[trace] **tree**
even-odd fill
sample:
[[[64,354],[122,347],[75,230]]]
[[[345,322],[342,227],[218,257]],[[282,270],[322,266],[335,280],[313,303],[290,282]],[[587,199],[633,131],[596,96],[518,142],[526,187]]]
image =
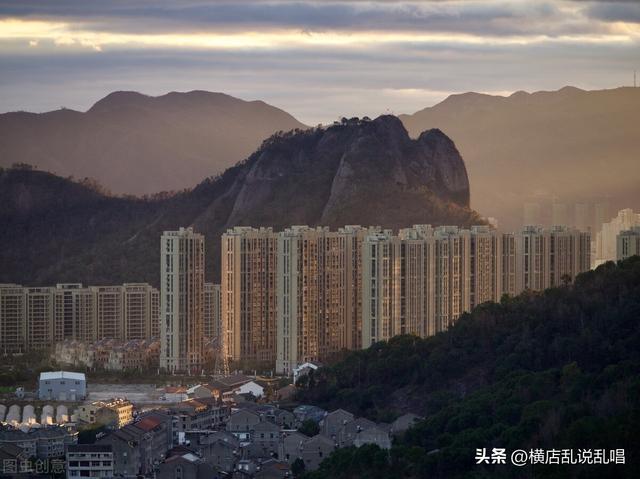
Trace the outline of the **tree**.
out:
[[[311,437],[317,435],[319,432],[319,427],[317,423],[311,419],[307,419],[302,423],[298,429],[298,431],[306,435]]]
[[[304,462],[301,458],[297,458],[292,464],[291,467],[291,471],[293,475],[294,478],[297,478],[303,475],[306,469]]]

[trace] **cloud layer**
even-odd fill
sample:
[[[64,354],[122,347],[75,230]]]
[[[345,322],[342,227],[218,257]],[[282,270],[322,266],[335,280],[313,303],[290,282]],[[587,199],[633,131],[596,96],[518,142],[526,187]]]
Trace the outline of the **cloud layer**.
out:
[[[308,123],[327,122],[341,115],[375,115],[386,111],[411,112],[438,101],[450,93],[471,90],[500,93],[524,89],[549,89],[571,84],[587,88],[611,87],[629,83],[639,60],[640,34],[640,2],[451,0],[419,2],[373,1],[236,1],[232,2],[124,0],[120,1],[24,0],[20,2],[0,0],[0,110],[26,109],[40,111],[63,105],[82,109],[113,89],[134,89],[153,94],[194,88],[222,91],[246,98],[259,98],[279,105]]]

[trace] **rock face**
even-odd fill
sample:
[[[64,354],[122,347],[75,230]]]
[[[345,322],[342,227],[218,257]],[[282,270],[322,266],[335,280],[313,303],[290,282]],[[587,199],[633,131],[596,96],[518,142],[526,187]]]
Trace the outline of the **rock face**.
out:
[[[63,176],[92,177],[115,193],[148,194],[164,190],[178,190],[192,187],[204,178],[221,172],[249,155],[267,138],[276,132],[307,127],[286,112],[260,101],[245,101],[220,93],[193,91],[185,93],[174,92],[158,97],[147,96],[136,92],[115,92],[98,101],[86,113],[65,109],[39,114],[20,112],[0,114],[0,166],[9,166],[14,163],[27,163]]]
[[[372,121],[351,120],[326,128],[280,134],[268,139],[253,155],[216,178],[207,179],[192,190],[169,198],[143,199],[110,197],[100,193],[93,185],[81,185],[46,173],[7,169],[0,177],[0,256],[0,262],[8,267],[0,269],[0,281],[46,284],[71,280],[97,284],[127,281],[146,281],[157,285],[159,273],[157,256],[160,233],[165,230],[191,225],[206,235],[207,279],[218,280],[220,235],[228,228],[239,225],[272,226],[278,230],[293,224],[324,225],[335,228],[347,224],[377,225],[396,229],[418,223],[469,225],[482,222],[476,213],[469,209],[469,186],[464,163],[453,142],[438,130],[429,130],[412,141],[397,117],[384,116]],[[52,195],[60,199],[51,203]]]

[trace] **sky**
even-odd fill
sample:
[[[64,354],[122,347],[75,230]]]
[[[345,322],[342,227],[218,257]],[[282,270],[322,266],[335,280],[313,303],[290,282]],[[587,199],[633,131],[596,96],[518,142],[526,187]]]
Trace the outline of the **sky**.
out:
[[[284,109],[308,124],[327,123],[343,116],[376,116],[383,113],[411,113],[443,100],[449,94],[473,91],[505,96],[516,91],[556,90],[568,84],[589,90],[633,85],[633,72],[640,69],[640,1],[465,0],[399,1],[277,1],[255,0],[216,1],[182,0],[0,0],[0,111],[47,111],[62,107],[84,110],[113,90],[134,90],[153,95],[198,89],[223,92],[248,100],[260,99]]]

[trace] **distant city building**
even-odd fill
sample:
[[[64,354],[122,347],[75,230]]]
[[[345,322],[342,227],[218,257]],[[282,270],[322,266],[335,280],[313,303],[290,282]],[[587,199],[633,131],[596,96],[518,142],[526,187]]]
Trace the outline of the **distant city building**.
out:
[[[71,372],[65,371],[57,371],[53,372],[44,372],[40,373],[38,388],[38,398],[41,400],[49,400],[70,401],[83,400],[86,396],[86,378],[84,373]]]
[[[640,213],[636,213],[631,209],[624,209],[619,211],[616,217],[607,222],[602,223],[596,237],[594,267],[608,261],[615,261],[617,258],[617,237],[621,232],[631,230],[632,228],[640,226]]]
[[[203,235],[194,232],[192,228],[181,228],[177,231],[165,231],[161,238],[161,293],[160,297],[161,323],[161,342],[160,367],[167,371],[197,372],[202,369],[204,362],[203,354],[204,334],[204,256],[205,248]]]
[[[640,226],[624,231],[620,232],[617,237],[616,260],[623,260],[635,255],[640,255]]]

